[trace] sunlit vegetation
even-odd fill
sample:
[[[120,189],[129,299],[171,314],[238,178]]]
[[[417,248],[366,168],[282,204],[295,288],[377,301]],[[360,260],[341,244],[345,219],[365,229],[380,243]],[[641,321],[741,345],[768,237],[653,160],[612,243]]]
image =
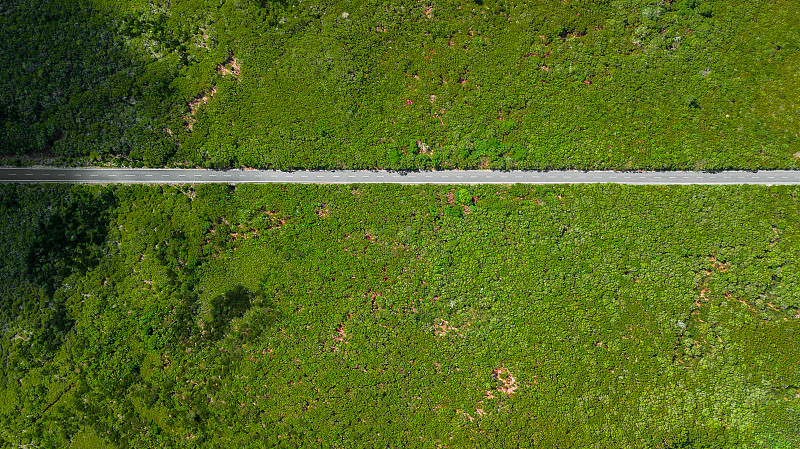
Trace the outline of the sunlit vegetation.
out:
[[[793,0],[588,0],[363,1],[197,0],[9,0],[0,5],[0,151],[9,163],[28,155],[55,162],[218,167],[444,169],[451,168],[752,169],[797,167],[800,159],[798,8]]]
[[[0,185],[0,254],[2,317],[0,389],[0,446],[17,447],[491,447],[796,448],[800,442],[800,352],[800,230],[799,191],[793,187],[479,186],[263,186],[241,185],[76,187]]]

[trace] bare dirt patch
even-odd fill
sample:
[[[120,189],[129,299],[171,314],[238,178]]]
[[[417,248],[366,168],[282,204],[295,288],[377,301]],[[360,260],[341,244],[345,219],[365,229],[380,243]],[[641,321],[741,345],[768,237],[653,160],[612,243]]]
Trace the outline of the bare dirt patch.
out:
[[[715,272],[720,273],[727,272],[730,268],[730,263],[723,263],[717,260],[715,256],[709,256],[708,261],[711,266],[711,270],[703,269],[699,271],[701,278],[700,282],[697,288],[699,291],[699,297],[700,301],[708,301],[707,295],[709,291],[708,284],[710,276]]]
[[[718,261],[717,260],[714,256],[709,256],[709,261],[714,269],[720,272],[726,272],[728,271],[730,267],[730,263],[726,263],[724,264]]]
[[[446,335],[451,331],[454,331],[457,335],[462,336],[458,328],[451,326],[447,320],[439,319],[439,324],[433,326],[435,327],[434,334],[437,336],[442,337]]]
[[[190,110],[190,115],[194,116],[202,103],[203,105],[207,104],[209,99],[213,97],[216,92],[216,87],[212,87],[212,89],[208,92],[206,92],[197,97],[193,99],[188,103]]]
[[[466,418],[471,422],[472,422],[476,419],[469,414],[459,409],[457,409],[456,412],[457,413]]]
[[[418,148],[421,154],[425,154],[429,155],[433,153],[433,151],[430,146],[426,143],[418,140],[419,141],[416,141],[417,148]],[[433,96],[434,98],[435,100],[435,96]]]
[[[195,122],[194,116],[201,105],[205,105],[214,95],[217,91],[216,87],[212,87],[210,91],[206,92],[195,98],[189,101],[188,105],[189,107],[189,115],[183,117],[186,123],[187,130],[193,131],[193,125]]]
[[[378,305],[378,298],[385,298],[385,296],[380,293],[372,291],[371,291],[366,293],[362,296],[367,297],[371,297],[371,302],[373,310],[383,311],[382,310],[384,309]]]
[[[263,227],[254,227],[251,220],[241,224],[232,224],[224,217],[219,217],[216,221],[211,224],[205,234],[207,238],[203,247],[207,247],[213,245],[211,235],[222,232],[224,235],[224,240],[227,245],[235,251],[243,239],[244,240],[258,236]],[[276,212],[265,210],[264,214],[268,216],[270,222],[265,229],[276,229],[281,227],[285,224],[286,220],[278,218],[278,213]],[[221,255],[221,250],[215,246],[213,254],[217,256]],[[194,195],[194,191],[190,192]]]
[[[270,219],[271,223],[270,228],[279,228],[286,224],[286,220],[284,219],[278,218],[278,212],[271,211],[267,210],[263,211]]]
[[[217,71],[223,77],[230,75],[234,78],[238,79],[241,73],[241,69],[239,64],[234,55],[230,54],[229,58],[223,63],[217,66]]]
[[[519,386],[514,377],[506,367],[502,366],[493,370],[492,376],[502,384],[502,386],[495,389],[510,396]]]
[[[333,336],[333,339],[338,342],[342,342],[346,338],[346,334],[344,328],[344,323],[340,323],[335,330],[336,334],[336,335]]]
[[[207,31],[205,27],[200,27],[199,29],[200,33],[198,37],[198,40],[197,45],[201,48],[209,49],[209,48],[208,44],[210,40],[210,36],[208,35],[206,31]]]

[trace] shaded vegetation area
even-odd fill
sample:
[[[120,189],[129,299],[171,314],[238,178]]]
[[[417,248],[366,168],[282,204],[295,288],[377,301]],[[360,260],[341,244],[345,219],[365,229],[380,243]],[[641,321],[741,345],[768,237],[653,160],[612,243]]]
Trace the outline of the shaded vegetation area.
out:
[[[96,266],[105,253],[105,237],[116,199],[111,189],[100,192],[82,188],[55,186],[25,188],[0,184],[0,212],[5,217],[15,217],[0,223],[0,240],[4,253],[1,271],[3,281],[0,285],[0,319],[4,330],[17,319],[23,319],[30,327],[25,339],[32,339],[33,347],[38,353],[44,348],[49,351],[57,348],[74,323],[66,307],[64,298],[54,293],[63,285],[64,279],[73,274],[82,275]]]
[[[10,0],[0,7],[0,74],[0,151],[12,163],[15,155],[31,154],[63,162],[115,162],[135,165],[278,168],[358,168],[425,169],[469,168],[726,169],[797,168],[800,155],[798,11],[794,0],[728,2],[720,0],[647,1],[639,0],[581,1],[539,0],[523,2],[500,0],[425,2],[401,0],[353,3],[340,1],[190,0],[155,2],[140,0]]]
[[[0,395],[0,440],[3,446],[98,447],[497,447],[795,448],[800,443],[798,374],[800,329],[799,248],[800,192],[795,187],[455,186],[200,185],[151,187],[3,186],[0,194],[2,321]]]
[[[161,47],[156,40],[164,36],[156,31],[164,26],[162,19],[145,14],[139,27],[133,31],[133,25],[126,25],[131,18],[115,14],[111,8],[98,8],[88,1],[11,0],[0,5],[0,44],[4,49],[0,61],[0,152],[11,154],[35,153],[42,157],[83,158],[98,163],[113,155],[128,156],[154,166],[165,163],[175,149],[175,144],[164,131],[175,103],[175,90],[170,86],[183,64],[176,50]]]

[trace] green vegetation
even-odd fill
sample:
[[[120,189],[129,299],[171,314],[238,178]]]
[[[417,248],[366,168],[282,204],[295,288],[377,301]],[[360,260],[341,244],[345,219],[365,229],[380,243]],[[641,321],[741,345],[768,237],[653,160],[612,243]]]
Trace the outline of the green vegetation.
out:
[[[240,185],[75,187],[2,185],[0,189],[0,252],[2,323],[0,387],[0,446],[83,447],[411,447],[796,448],[800,442],[800,314],[800,190],[789,187],[474,186],[366,186]]]
[[[800,47],[796,30],[800,15],[794,0],[552,0],[374,1],[368,2],[289,0],[6,0],[0,7],[0,149],[8,163],[25,154],[65,162],[222,167],[443,169],[450,168],[748,169],[797,168],[800,149]]]

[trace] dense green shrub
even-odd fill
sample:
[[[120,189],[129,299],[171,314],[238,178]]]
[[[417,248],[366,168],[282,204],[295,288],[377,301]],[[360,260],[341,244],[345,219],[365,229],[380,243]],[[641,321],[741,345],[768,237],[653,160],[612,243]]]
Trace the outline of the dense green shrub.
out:
[[[422,2],[399,0],[353,4],[336,1],[177,0],[156,3],[137,0],[12,0],[0,12],[0,61],[0,152],[108,160],[117,155],[130,165],[192,165],[205,167],[446,169],[451,168],[745,169],[797,167],[798,136],[796,75],[798,68],[798,10],[791,1],[559,1],[555,0]]]
[[[321,442],[338,446],[549,447],[791,448],[800,444],[797,367],[800,218],[795,187],[496,186],[282,185],[201,185],[146,187],[0,186],[0,265],[3,306],[0,383],[0,436],[4,445],[147,447],[319,446]],[[91,262],[79,263],[40,282],[21,256],[42,245],[39,223],[64,240],[99,248]],[[65,231],[46,225],[61,215]],[[75,253],[62,245],[53,260]],[[83,223],[68,223],[67,212]]]

